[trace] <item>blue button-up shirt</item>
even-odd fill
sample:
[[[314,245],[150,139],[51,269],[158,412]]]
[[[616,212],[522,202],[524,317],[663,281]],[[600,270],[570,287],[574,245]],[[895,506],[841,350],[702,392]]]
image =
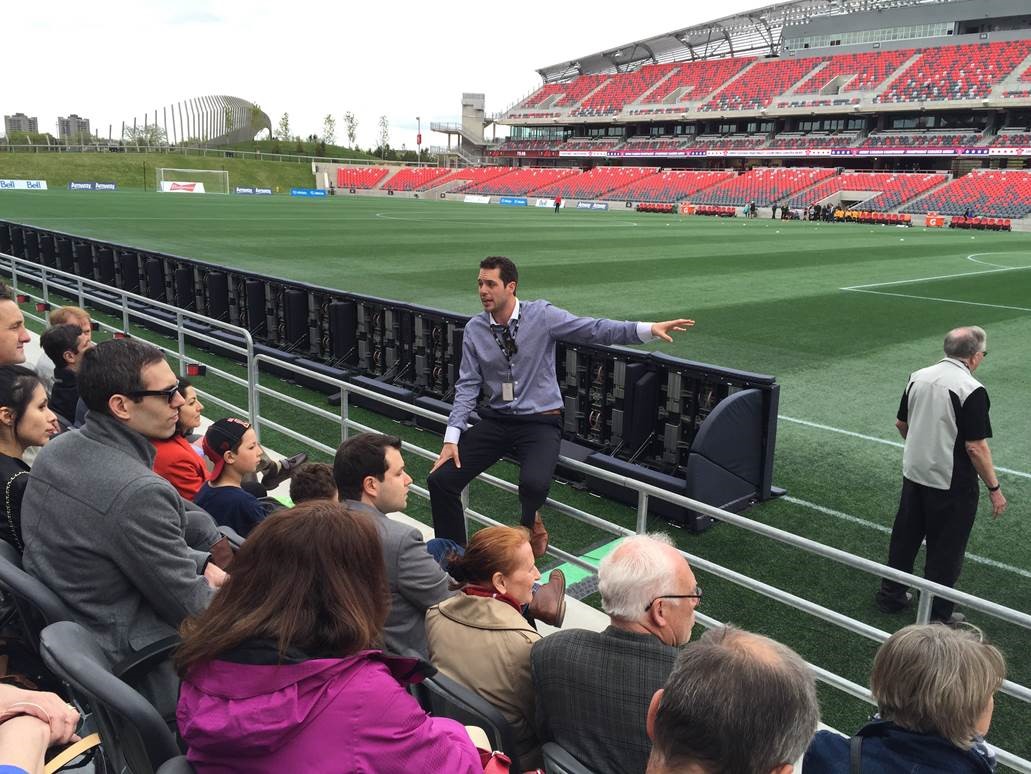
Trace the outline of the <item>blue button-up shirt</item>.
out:
[[[604,345],[641,343],[653,340],[650,322],[622,322],[600,318],[578,317],[543,300],[535,300],[522,304],[518,299],[508,326],[519,349],[508,362],[491,329],[493,319],[486,310],[472,318],[464,328],[463,351],[453,407],[444,440],[456,444],[483,389],[487,406],[503,414],[526,415],[561,409],[563,403],[555,369],[555,344],[560,339],[574,343]],[[502,383],[514,381],[514,400],[503,400]]]

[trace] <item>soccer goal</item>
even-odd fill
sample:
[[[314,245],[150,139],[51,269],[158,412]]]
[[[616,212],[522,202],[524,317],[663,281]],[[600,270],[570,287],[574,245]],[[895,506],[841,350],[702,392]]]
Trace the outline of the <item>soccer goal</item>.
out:
[[[196,169],[158,168],[156,173],[157,187],[158,192],[207,193],[226,194],[230,193],[228,172],[224,170]]]

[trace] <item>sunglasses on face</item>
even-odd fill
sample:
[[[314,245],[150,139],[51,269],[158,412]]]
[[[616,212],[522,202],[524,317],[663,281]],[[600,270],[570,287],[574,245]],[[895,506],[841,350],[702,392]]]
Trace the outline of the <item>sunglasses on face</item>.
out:
[[[168,404],[171,404],[179,393],[179,384],[177,383],[169,389],[163,390],[138,390],[125,393],[125,395],[134,399],[141,399],[145,397],[153,396],[157,397],[159,396],[164,398]]]

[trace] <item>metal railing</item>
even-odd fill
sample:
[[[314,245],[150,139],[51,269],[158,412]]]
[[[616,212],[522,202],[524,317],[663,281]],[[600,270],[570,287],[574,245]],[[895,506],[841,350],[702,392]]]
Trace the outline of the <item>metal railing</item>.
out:
[[[263,426],[330,455],[337,450],[261,414],[262,397],[268,397],[340,425],[340,441],[345,440],[350,431],[379,432],[350,418],[348,396],[355,395],[445,425],[446,416],[264,354],[254,355],[252,338],[246,330],[22,259],[0,254],[0,263],[12,271],[15,284],[19,276],[42,284],[42,301],[47,301],[52,274],[69,280],[82,306],[86,298],[109,309],[114,305],[102,295],[96,298],[85,293],[86,287],[119,294],[126,332],[131,317],[177,329],[178,351],[161,347],[185,365],[184,338],[195,338],[247,356],[247,380],[208,365],[208,370],[248,389],[248,405],[240,408],[198,389],[205,398],[232,411],[248,416],[259,437]],[[635,528],[631,530],[549,497],[545,504],[553,510],[620,538],[646,531],[650,499],[655,498],[699,512],[722,522],[864,573],[900,582],[918,591],[917,623],[928,623],[933,599],[938,596],[1013,625],[1031,630],[1031,615],[910,574],[663,489],[565,457],[560,457],[563,466],[636,492],[638,498]],[[680,552],[695,568],[871,640],[882,643],[890,633],[686,551]],[[274,366],[277,371],[297,374],[340,390],[340,410],[334,413],[260,383],[261,363]],[[819,666],[810,664],[816,678],[840,691],[870,703],[875,703],[868,689]],[[247,350],[196,332],[183,330],[182,321],[189,318],[245,337]],[[139,300],[156,308],[176,313],[176,325],[126,306],[127,299]],[[999,762],[1025,774],[1031,774],[1031,761],[995,747]],[[594,574],[596,565],[552,545],[547,553]],[[1006,679],[1000,691],[1031,705],[1031,689]],[[484,472],[476,480],[517,495],[519,486]],[[501,523],[469,507],[466,495],[463,499],[465,520],[493,526]],[[405,452],[433,461],[439,454],[406,441],[401,444]],[[720,625],[716,620],[699,612],[696,618],[706,626]],[[411,491],[428,500],[428,489],[412,484]]]
[[[257,380],[253,338],[248,330],[127,291],[0,252],[0,265],[11,278],[12,291],[49,306],[51,291],[76,297],[80,306],[85,307],[87,298],[95,306],[110,312],[121,313],[122,329],[98,321],[102,329],[115,334],[129,334],[132,320],[145,321],[168,331],[176,340],[176,349],[157,344],[160,349],[178,359],[180,376],[185,374],[187,364],[198,360],[186,357],[186,339],[193,339],[216,346],[246,358],[247,379],[214,366],[204,364],[208,372],[246,389],[249,397],[255,393]],[[245,347],[215,338],[201,331],[185,329],[184,322],[188,320],[213,328],[217,328],[242,339]],[[251,399],[246,407],[237,406],[215,395],[205,394],[210,401],[235,413],[247,415],[252,423],[258,422]],[[174,322],[132,308],[128,301],[133,301],[152,309],[162,310],[174,315]],[[19,279],[41,284],[41,296],[25,293],[19,286]],[[30,313],[26,316],[46,326],[45,317]],[[99,291],[93,294],[87,292],[87,288]]]
[[[565,457],[560,457],[563,466],[638,492],[638,503],[635,530],[630,530],[549,497],[544,504],[556,511],[618,537],[623,537],[647,531],[649,499],[653,497],[694,510],[723,522],[874,576],[894,580],[916,588],[919,594],[917,623],[928,623],[934,596],[940,596],[992,617],[1031,630],[1031,615],[974,596],[895,569],[660,488]],[[342,442],[350,431],[379,432],[350,418],[348,395],[353,394],[446,426],[446,416],[345,381],[313,372],[260,353],[255,359],[340,390],[340,413],[330,412],[258,383],[255,398],[269,396],[328,420],[340,423]],[[877,642],[884,642],[890,633],[686,551],[680,551],[693,567]],[[817,678],[836,689],[872,704],[876,703],[868,689],[828,670],[810,663]],[[286,426],[261,416],[260,410],[255,410],[258,433],[262,424],[293,439],[332,455],[337,449],[316,441]],[[1031,772],[1031,761],[993,747],[1000,762],[1022,772]],[[594,573],[596,566],[568,552],[549,545],[548,553],[566,562]],[[1031,705],[1031,688],[1006,680],[999,690]],[[517,495],[518,485],[485,473],[476,480]],[[470,508],[465,499],[466,527],[470,521],[492,526],[502,523]],[[438,453],[403,440],[402,450],[427,460],[436,460]],[[696,611],[697,618],[706,626],[721,625],[714,619]],[[429,500],[429,491],[413,484],[410,490]]]

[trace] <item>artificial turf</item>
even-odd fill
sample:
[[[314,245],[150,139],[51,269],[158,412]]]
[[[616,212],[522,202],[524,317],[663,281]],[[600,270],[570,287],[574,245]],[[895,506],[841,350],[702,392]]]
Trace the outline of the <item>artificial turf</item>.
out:
[[[332,287],[467,313],[476,313],[475,266],[484,255],[509,255],[520,265],[520,297],[546,299],[580,314],[647,320],[692,316],[698,325],[669,345],[649,345],[681,357],[775,375],[782,386],[774,480],[789,496],[750,509],[751,518],[877,561],[884,561],[900,485],[901,452],[893,418],[909,373],[940,358],[943,334],[958,324],[985,326],[991,355],[977,373],[992,397],[993,455],[1010,508],[1000,520],[991,519],[984,496],[958,588],[1025,612],[1031,611],[1031,524],[1031,415],[1026,409],[1028,347],[1031,340],[1031,236],[1017,233],[977,233],[855,225],[669,216],[508,208],[426,200],[338,197],[325,200],[53,191],[0,194],[0,217]],[[910,616],[881,615],[872,604],[876,579],[722,524],[699,536],[674,531],[683,549],[890,631],[912,620]],[[875,644],[701,572],[706,592],[703,610],[716,618],[769,634],[791,645],[813,662],[865,685]],[[974,612],[968,616],[1006,651],[1013,681],[1031,685],[1031,634]],[[990,741],[1031,759],[1031,707],[1001,695]],[[604,532],[553,515],[548,520],[556,545],[579,554],[608,540]],[[263,398],[263,411],[332,446],[340,429]],[[623,525],[633,526],[633,511],[559,484],[552,495]],[[850,732],[869,712],[867,705],[823,689],[825,722]],[[516,513],[515,498],[477,485],[471,505],[497,518]],[[423,447],[438,448],[438,437],[358,411],[363,421],[393,430]],[[422,483],[429,464],[408,459],[417,483]],[[412,498],[412,515],[428,520],[427,506]],[[292,385],[282,390],[318,401],[320,397]],[[296,446],[285,439],[262,435],[267,444]],[[513,467],[501,464],[499,474],[512,478]]]

